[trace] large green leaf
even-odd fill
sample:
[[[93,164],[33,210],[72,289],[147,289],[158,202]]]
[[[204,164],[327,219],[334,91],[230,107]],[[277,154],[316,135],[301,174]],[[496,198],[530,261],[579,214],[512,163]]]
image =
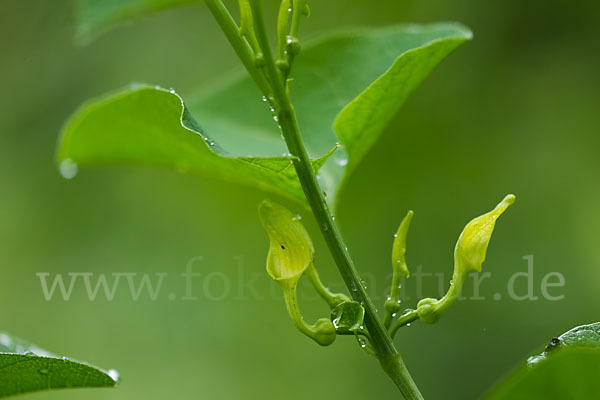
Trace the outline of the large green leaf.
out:
[[[77,166],[116,164],[131,164],[173,168],[180,171],[198,173],[262,188],[299,201],[304,198],[289,156],[268,157],[234,156],[228,154],[196,124],[183,104],[182,100],[175,92],[155,87],[136,85],[130,88],[83,106],[67,124],[62,136],[58,156],[63,174],[70,178]],[[317,170],[331,153],[313,162]]]
[[[64,128],[58,154],[63,170],[70,174],[73,166],[114,163],[155,165],[180,169],[256,186],[302,202],[304,197],[292,166],[280,134],[267,106],[253,82],[245,74],[210,91],[205,90],[187,102],[188,109],[174,92],[152,87],[136,87],[85,105],[71,119]],[[314,158],[322,185],[331,198],[336,195],[346,171],[355,167],[376,141],[394,113],[410,93],[442,59],[461,43],[471,38],[468,29],[456,24],[437,24],[425,26],[404,26],[368,31],[341,33],[307,46],[298,58],[294,68],[292,94],[303,136],[310,154]],[[326,162],[339,141],[344,145],[331,158],[333,162]],[[339,136],[339,140],[333,129],[334,120]]]
[[[119,378],[117,372],[113,370],[105,371],[81,362],[76,361],[63,357],[58,357],[26,342],[12,337],[4,333],[0,333],[0,397],[8,396],[36,391],[66,388],[105,387],[113,387],[117,385]]]
[[[537,364],[533,367],[523,367],[492,391],[485,399],[490,400],[528,400],[567,399],[596,399],[600,397],[600,349],[578,347],[563,350],[541,363]]]
[[[471,37],[471,31],[453,22],[420,26],[405,25],[367,31],[338,33],[307,45],[295,62],[291,90],[300,128],[310,154],[316,158],[339,142],[343,145],[320,172],[321,183],[331,199],[335,197],[345,175],[358,164],[380,136],[386,126],[407,97],[450,52]],[[243,76],[215,88],[210,93],[202,92],[188,102],[191,111],[204,128],[226,148],[235,153],[249,151],[253,154],[265,156],[279,154],[285,150],[278,131],[265,104],[255,101],[261,97],[250,78]]]
[[[167,8],[176,7],[192,3],[200,2],[202,0],[76,0],[75,5],[77,24],[77,38],[81,41],[85,42],[120,23],[156,12]]]

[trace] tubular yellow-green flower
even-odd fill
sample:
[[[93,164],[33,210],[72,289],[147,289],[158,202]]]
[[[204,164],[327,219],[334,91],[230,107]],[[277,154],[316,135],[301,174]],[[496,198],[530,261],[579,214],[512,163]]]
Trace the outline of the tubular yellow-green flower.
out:
[[[309,235],[297,217],[284,207],[275,203],[264,201],[259,208],[259,213],[262,223],[270,238],[270,244],[267,262],[267,271],[271,278],[278,282],[297,282],[305,271],[314,260],[314,247]]]
[[[259,213],[262,223],[270,238],[270,245],[267,260],[267,272],[282,288],[288,314],[298,329],[321,345],[329,345],[335,340],[336,334],[334,325],[328,318],[319,319],[314,325],[310,325],[305,322],[299,310],[297,298],[297,285],[300,278],[313,262],[314,258],[314,247],[310,238],[298,217],[282,206],[265,200],[259,208]]]

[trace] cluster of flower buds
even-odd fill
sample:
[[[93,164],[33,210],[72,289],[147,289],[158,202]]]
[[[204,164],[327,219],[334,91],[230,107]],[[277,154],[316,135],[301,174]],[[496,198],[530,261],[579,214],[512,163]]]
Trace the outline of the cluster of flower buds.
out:
[[[474,219],[467,224],[458,239],[454,253],[454,268],[453,277],[448,291],[441,299],[429,298],[420,299],[415,310],[408,309],[399,316],[400,304],[398,293],[402,278],[409,278],[409,271],[405,261],[406,245],[406,236],[413,214],[411,210],[401,224],[395,236],[392,254],[393,270],[393,278],[391,291],[385,306],[384,324],[392,337],[400,327],[407,325],[416,320],[430,324],[437,322],[441,316],[458,298],[468,274],[474,271],[480,272],[496,221],[501,214],[515,201],[515,196],[511,194],[506,196],[493,210]]]
[[[267,261],[267,272],[280,286],[283,291],[288,314],[298,329],[321,345],[332,344],[338,334],[355,335],[363,347],[367,347],[369,335],[363,326],[364,310],[360,304],[352,301],[344,294],[331,293],[322,283],[315,268],[315,252],[313,244],[299,217],[294,215],[282,206],[265,200],[260,207],[259,212],[262,223],[270,238],[270,246]],[[395,236],[392,253],[393,279],[390,295],[385,303],[384,325],[393,337],[399,327],[406,325],[415,320],[430,324],[437,322],[445,310],[453,304],[459,296],[468,274],[474,271],[480,272],[497,218],[515,201],[515,195],[508,195],[491,211],[474,219],[467,224],[458,239],[454,253],[454,269],[452,281],[446,295],[440,299],[424,298],[418,302],[416,310],[409,310],[398,317],[400,308],[399,291],[401,279],[409,277],[410,273],[406,263],[406,238],[413,215],[411,210],[401,223]],[[321,318],[311,325],[304,321],[299,309],[297,295],[297,286],[300,278],[306,273],[318,293],[327,303],[332,311],[330,318]]]

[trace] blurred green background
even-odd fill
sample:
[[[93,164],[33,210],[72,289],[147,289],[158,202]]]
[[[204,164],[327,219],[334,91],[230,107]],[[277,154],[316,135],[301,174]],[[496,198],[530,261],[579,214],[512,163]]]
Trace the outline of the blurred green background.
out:
[[[0,0],[0,192],[0,305],[3,329],[52,351],[120,371],[123,381],[117,390],[65,391],[27,395],[39,399],[134,399],[199,398],[214,399],[399,398],[395,388],[372,359],[349,338],[341,337],[330,348],[320,348],[297,332],[288,319],[276,285],[263,273],[268,241],[258,222],[256,207],[266,195],[256,190],[169,171],[129,167],[90,168],[71,181],[62,180],[52,158],[60,126],[80,102],[136,80],[174,88],[185,97],[239,68],[236,59],[203,5],[168,11],[113,30],[85,48],[73,45],[72,2]],[[308,37],[347,26],[381,26],[403,22],[459,21],[472,28],[476,37],[445,61],[407,103],[344,190],[336,217],[373,296],[382,304],[389,282],[392,235],[408,208],[416,210],[407,255],[411,269],[444,274],[444,285],[451,277],[453,246],[466,221],[494,206],[506,193],[514,192],[519,200],[499,222],[483,268],[493,276],[482,283],[480,293],[487,300],[459,302],[434,327],[417,323],[401,331],[395,341],[427,399],[475,399],[553,337],[578,324],[599,321],[600,289],[600,156],[600,11],[596,2],[436,0],[415,1],[312,0],[312,16],[304,26]],[[82,284],[76,285],[71,300],[45,300],[37,273],[168,273],[156,302],[145,293],[134,302],[124,280],[113,301],[88,299]],[[534,288],[538,301],[517,301],[507,296],[507,283],[513,273],[527,270],[526,255],[534,255]],[[318,266],[327,284],[340,290],[340,278],[309,215],[303,216],[318,246]],[[567,285],[550,291],[565,298],[552,302],[541,298],[540,285],[545,273],[562,272]],[[195,301],[183,301],[185,264],[195,256],[205,257],[193,266],[202,276],[193,280]],[[300,302],[309,321],[328,312],[305,286]],[[424,296],[439,296],[437,278],[428,278],[423,289]],[[416,304],[415,280],[406,284],[406,307]],[[527,290],[524,278],[515,285],[519,295]]]

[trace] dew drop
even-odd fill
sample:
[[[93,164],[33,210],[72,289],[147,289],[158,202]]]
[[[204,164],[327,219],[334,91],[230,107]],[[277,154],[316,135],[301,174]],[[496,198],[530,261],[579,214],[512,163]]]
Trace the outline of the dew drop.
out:
[[[342,166],[346,166],[348,163],[348,159],[346,158],[342,158],[337,161],[338,165]]]
[[[12,339],[11,338],[11,337],[6,334],[2,333],[0,333],[0,345],[9,348],[13,347],[14,344]]]
[[[38,370],[39,373],[43,375],[47,375],[49,372],[49,370],[47,369],[42,369]]]
[[[546,357],[541,355],[539,356],[534,356],[530,357],[527,359],[527,363],[528,367],[532,367],[540,362],[545,360],[546,358]]]
[[[118,383],[120,380],[120,375],[118,371],[113,369],[111,369],[107,371],[107,373],[114,381]]]
[[[60,163],[59,170],[64,179],[72,179],[77,175],[78,171],[78,166],[74,161],[69,158],[67,158]]]

